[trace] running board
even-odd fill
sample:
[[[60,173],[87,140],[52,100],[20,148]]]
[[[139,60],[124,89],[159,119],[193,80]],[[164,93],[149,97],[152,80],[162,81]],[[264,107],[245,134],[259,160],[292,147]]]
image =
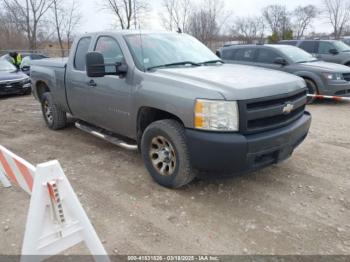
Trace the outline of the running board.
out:
[[[79,129],[90,134],[94,135],[94,136],[105,140],[113,144],[125,149],[134,151],[138,150],[138,146],[135,144],[129,143],[125,141],[120,137],[112,133],[105,130],[86,123],[81,121],[77,121],[76,123],[75,121],[75,126]]]

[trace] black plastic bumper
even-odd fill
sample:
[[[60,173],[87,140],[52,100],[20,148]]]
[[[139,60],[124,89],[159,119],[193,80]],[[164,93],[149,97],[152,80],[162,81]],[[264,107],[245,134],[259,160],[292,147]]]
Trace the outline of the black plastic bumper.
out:
[[[18,88],[18,87],[14,88],[0,88],[0,95],[2,96],[11,95],[24,94],[32,88],[30,87],[25,87],[27,88],[22,87]]]
[[[218,176],[225,176],[242,174],[257,170],[262,168],[282,161],[291,156],[294,150],[307,136],[311,123],[311,115],[307,111],[300,119],[285,127],[262,133],[251,135],[244,135],[236,133],[218,133],[206,132],[189,129],[186,130],[187,141],[189,146],[190,155],[193,167],[202,172],[209,173],[214,173]]]

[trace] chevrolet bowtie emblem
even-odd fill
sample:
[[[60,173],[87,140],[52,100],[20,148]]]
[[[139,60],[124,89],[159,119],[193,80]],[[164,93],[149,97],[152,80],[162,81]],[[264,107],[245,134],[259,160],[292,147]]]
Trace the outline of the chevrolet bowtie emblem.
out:
[[[291,104],[288,103],[283,109],[283,113],[285,114],[289,114],[293,111],[294,107],[294,106],[295,105]]]

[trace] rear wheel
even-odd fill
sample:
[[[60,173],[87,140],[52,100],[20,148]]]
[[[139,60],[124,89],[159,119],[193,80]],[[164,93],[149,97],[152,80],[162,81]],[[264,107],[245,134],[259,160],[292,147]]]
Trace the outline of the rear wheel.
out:
[[[42,95],[42,99],[41,104],[43,116],[45,120],[46,124],[50,129],[55,130],[61,129],[65,127],[67,122],[66,112],[62,111],[59,107],[59,106],[55,104],[52,98],[51,93],[47,92]]]
[[[309,94],[312,95],[317,95],[318,93],[317,87],[315,83],[311,80],[309,79],[305,79],[305,81],[307,85],[307,92],[309,96]],[[311,104],[317,99],[314,97],[308,97],[307,100],[307,104]]]
[[[174,120],[162,120],[153,123],[144,131],[141,143],[141,151],[144,162],[147,169],[155,181],[161,185],[170,188],[178,188],[191,182],[196,177],[191,166],[189,154],[185,137],[185,131],[183,126],[178,122]]]

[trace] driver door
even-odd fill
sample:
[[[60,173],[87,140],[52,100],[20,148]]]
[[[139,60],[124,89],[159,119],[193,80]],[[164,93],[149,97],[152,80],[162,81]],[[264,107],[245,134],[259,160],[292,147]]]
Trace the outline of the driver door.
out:
[[[336,54],[331,54],[330,51],[332,49],[336,49],[336,48],[332,43],[328,42],[320,42],[319,47],[319,48],[318,52],[320,57],[323,61],[329,62],[338,63],[339,54],[335,55]]]
[[[262,67],[271,69],[276,70],[282,71],[286,71],[286,66],[283,66],[279,64],[276,64],[275,61],[278,58],[286,58],[274,51],[266,48],[260,48],[256,57],[256,65]]]
[[[126,76],[108,75],[98,78],[88,78],[88,82],[92,84],[90,96],[90,107],[94,109],[91,115],[91,122],[96,125],[122,135],[126,135],[130,116],[130,104],[132,85],[132,81],[129,72]],[[97,39],[94,51],[99,52],[103,55],[105,64],[114,64],[120,62],[125,63],[124,55],[117,40],[110,36],[101,36]],[[105,71],[111,73],[116,71],[115,66],[106,66]]]

